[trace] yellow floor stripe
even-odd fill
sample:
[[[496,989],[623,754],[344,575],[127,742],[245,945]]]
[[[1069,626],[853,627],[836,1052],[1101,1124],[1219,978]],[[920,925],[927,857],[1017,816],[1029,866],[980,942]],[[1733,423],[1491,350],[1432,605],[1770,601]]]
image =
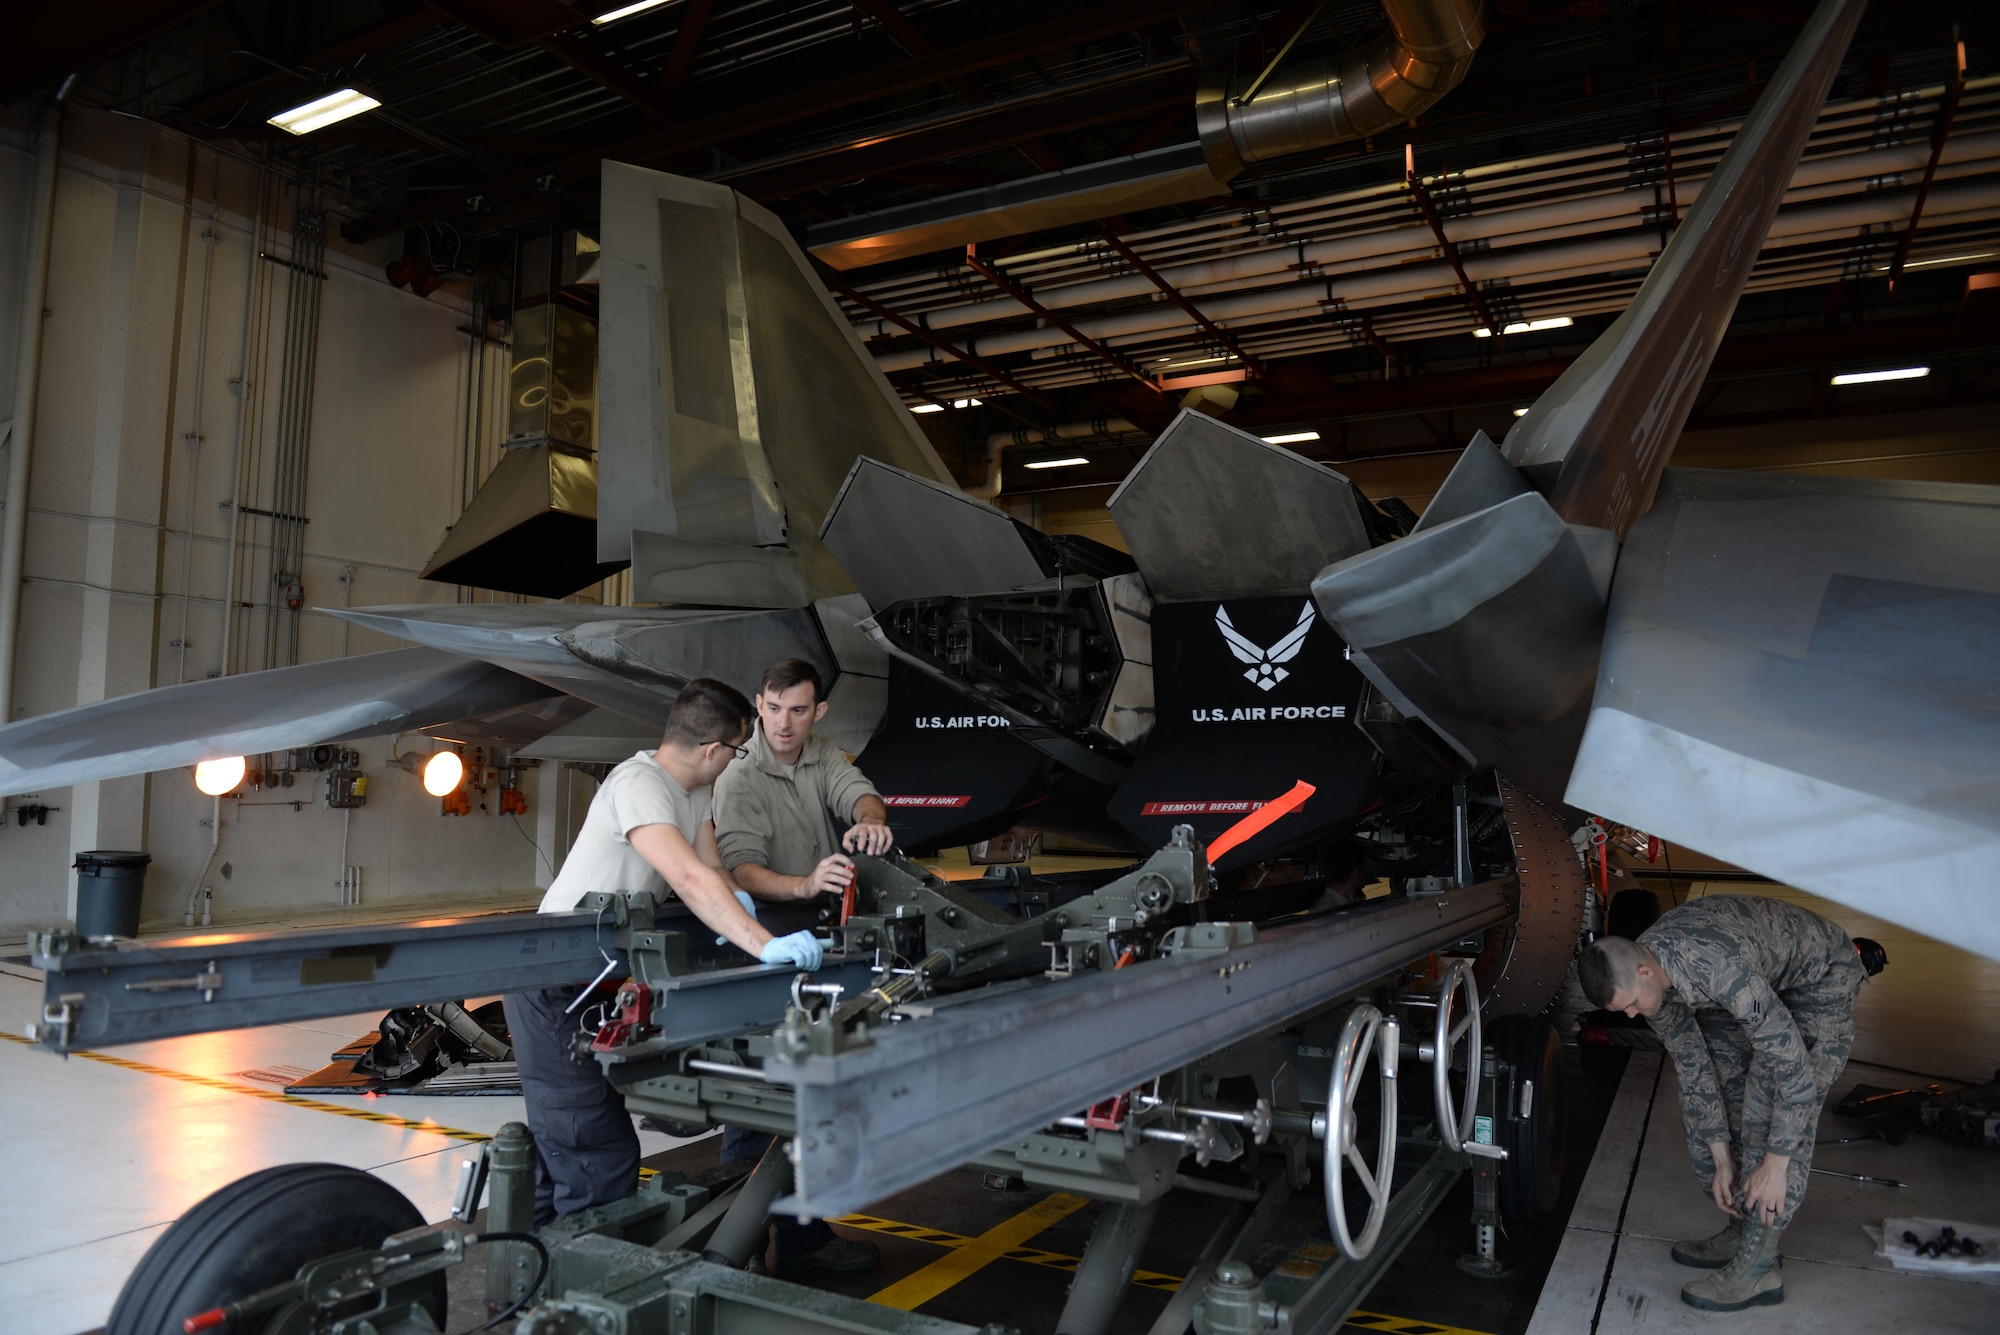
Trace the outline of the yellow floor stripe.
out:
[[[829,1223],[959,1250],[981,1239],[859,1213],[830,1218]],[[1353,1327],[1395,1335],[1489,1335],[1480,1331],[1368,1311],[1355,1311],[1348,1320]],[[1081,1259],[1076,1255],[1019,1246],[1001,1253],[1000,1258],[1074,1273]],[[1177,1291],[1183,1279],[1179,1276],[1137,1269],[1130,1282],[1136,1286],[1162,1292]]]
[[[830,1223],[906,1238],[948,1248],[958,1248],[976,1240],[967,1236],[862,1214],[852,1214],[831,1218]],[[1078,1256],[1028,1247],[1021,1247],[1004,1252],[1004,1259],[1073,1273],[1081,1260]],[[1166,1292],[1178,1290],[1181,1277],[1138,1269],[1130,1281],[1136,1286]]]
[[[969,1238],[938,1259],[869,1297],[871,1302],[910,1312],[992,1262],[1022,1247],[1025,1242],[1090,1203],[1085,1197],[1055,1193],[975,1238]]]
[[[89,1050],[78,1050],[69,1055],[131,1071],[175,1080],[221,1091],[371,1122],[397,1129],[426,1132],[471,1143],[483,1143],[492,1139],[488,1134],[444,1126],[428,1119],[419,1121],[367,1109],[332,1104],[220,1078],[183,1072]],[[0,1036],[17,1043],[29,1045],[24,1037],[0,1031]]]

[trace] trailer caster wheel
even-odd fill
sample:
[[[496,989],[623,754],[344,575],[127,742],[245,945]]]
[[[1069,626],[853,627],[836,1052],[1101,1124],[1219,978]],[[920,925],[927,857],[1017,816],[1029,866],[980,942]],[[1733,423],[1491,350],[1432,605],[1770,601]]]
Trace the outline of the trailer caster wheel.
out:
[[[1565,1159],[1567,1111],[1565,1058],[1557,1029],[1542,1019],[1518,1015],[1500,1018],[1491,1026],[1492,1044],[1497,1060],[1512,1067],[1529,1114],[1524,1118],[1510,1115],[1496,1119],[1495,1141],[1509,1152],[1498,1181],[1499,1208],[1504,1218],[1522,1220],[1546,1218],[1556,1207],[1561,1195]]]
[[[185,1319],[291,1279],[306,1263],[347,1250],[378,1247],[388,1235],[424,1226],[422,1215],[400,1192],[367,1172],[332,1164],[289,1164],[263,1170],[230,1183],[200,1201],[155,1240],[121,1290],[106,1326],[106,1335],[180,1335]],[[230,1335],[287,1331],[307,1312],[280,1312]],[[445,1329],[447,1281],[442,1273],[432,1276],[432,1298],[426,1304],[439,1331]]]

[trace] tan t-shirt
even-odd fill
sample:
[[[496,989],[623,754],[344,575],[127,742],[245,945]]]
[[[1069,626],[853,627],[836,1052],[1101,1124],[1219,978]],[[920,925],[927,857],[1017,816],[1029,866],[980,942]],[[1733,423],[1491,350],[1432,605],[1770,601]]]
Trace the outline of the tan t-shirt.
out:
[[[655,760],[653,751],[642,751],[615,767],[600,786],[566,861],[538,907],[542,913],[573,911],[585,895],[594,891],[651,892],[658,900],[668,888],[664,879],[629,841],[630,831],[646,825],[672,825],[692,844],[711,817],[711,790],[707,785],[688,792]]]

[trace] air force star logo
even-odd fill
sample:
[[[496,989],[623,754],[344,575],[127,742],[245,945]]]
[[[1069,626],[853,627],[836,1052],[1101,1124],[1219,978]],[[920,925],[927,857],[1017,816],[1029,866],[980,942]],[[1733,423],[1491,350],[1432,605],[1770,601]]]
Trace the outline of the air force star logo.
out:
[[[1225,607],[1218,605],[1216,620],[1218,628],[1233,655],[1248,666],[1244,678],[1267,692],[1291,674],[1279,665],[1290,661],[1297,656],[1313,623],[1314,609],[1309,599],[1302,608],[1296,625],[1278,641],[1267,649],[1258,646],[1234,628]]]

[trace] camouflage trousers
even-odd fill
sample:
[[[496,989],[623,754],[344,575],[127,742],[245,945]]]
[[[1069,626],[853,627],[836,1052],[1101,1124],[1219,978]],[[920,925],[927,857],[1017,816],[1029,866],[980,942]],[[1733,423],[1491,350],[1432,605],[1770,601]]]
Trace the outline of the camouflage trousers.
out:
[[[1857,960],[1851,969],[1836,968],[1814,989],[1779,993],[1808,1050],[1816,1096],[1814,1112],[1803,1147],[1790,1159],[1784,1204],[1775,1224],[1785,1228],[1803,1200],[1812,1161],[1818,1111],[1846,1065],[1854,1040],[1853,1004],[1865,975]],[[1741,1025],[1727,1011],[1703,1009],[1695,1013],[1717,1076],[1737,1163],[1735,1206],[1743,1207],[1743,1183],[1764,1158],[1775,1098],[1776,1081],[1765,1071]],[[1712,1192],[1715,1165],[1710,1147],[1688,1131],[1688,1148],[1695,1173],[1705,1192]],[[1684,1129],[1691,1123],[1684,1110]]]

